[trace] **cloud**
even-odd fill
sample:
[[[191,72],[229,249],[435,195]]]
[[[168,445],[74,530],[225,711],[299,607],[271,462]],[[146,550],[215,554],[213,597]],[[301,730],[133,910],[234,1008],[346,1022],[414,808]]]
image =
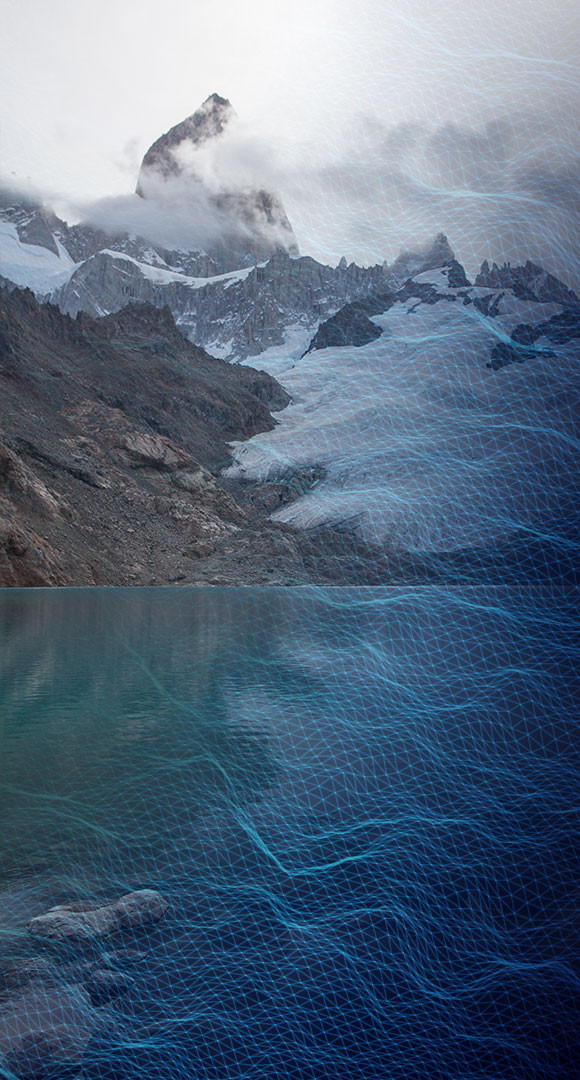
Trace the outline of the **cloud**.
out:
[[[173,176],[159,169],[150,169],[139,175],[139,188],[144,197],[134,194],[102,199],[92,203],[69,208],[69,215],[102,229],[110,234],[133,233],[165,248],[202,249],[212,252],[219,245],[288,246],[291,240],[282,209],[274,198],[261,200],[256,193],[263,191],[271,192],[279,175],[272,153],[261,139],[234,117],[224,134],[197,146],[185,140],[171,151],[175,164]],[[133,154],[133,145],[127,145],[127,159]],[[139,170],[138,161],[132,175],[135,181]]]
[[[151,177],[146,200],[130,194],[69,207],[65,216],[86,221],[110,233],[132,232],[166,248],[210,248],[234,241],[242,244],[255,237],[257,227],[268,232],[271,242],[288,243],[288,233],[259,218],[245,217],[238,199],[259,189],[279,193],[297,234],[302,251],[334,264],[344,255],[363,264],[393,260],[401,250],[420,248],[442,230],[471,275],[483,260],[522,262],[529,258],[543,265],[575,289],[580,285],[580,129],[565,106],[549,113],[514,111],[479,125],[409,121],[388,127],[370,115],[361,115],[350,140],[334,145],[332,159],[321,162],[314,145],[289,150],[279,143],[275,150],[237,117],[228,127],[227,135],[196,148],[183,144],[175,154],[182,173],[169,179]],[[122,164],[133,186],[137,179],[139,160],[136,143],[126,144]]]
[[[345,147],[334,162],[318,170],[308,187],[308,203],[296,188],[287,202],[301,233],[316,233],[325,235],[334,259],[344,253],[365,262],[389,260],[401,249],[422,243],[440,231],[446,232],[461,261],[473,272],[483,259],[524,261],[529,257],[579,284],[580,199],[580,132],[571,123],[558,123],[555,117],[519,113],[500,117],[477,128],[455,124],[401,123],[388,129],[361,117],[359,143]]]
[[[212,202],[210,193],[201,186],[195,191],[178,181],[158,181],[157,194],[145,199],[135,194],[106,198],[89,204],[77,205],[75,215],[83,222],[94,226],[114,236],[124,233],[130,233],[142,237],[159,246],[169,249],[206,249],[222,241],[232,233],[232,219]],[[238,236],[243,232],[240,225]]]
[[[185,140],[174,149],[174,156],[184,178],[197,179],[202,182],[207,190],[216,195],[234,188],[239,191],[251,191],[264,186],[276,186],[281,179],[280,168],[274,151],[260,135],[234,113],[229,118],[226,131],[222,135],[197,145]]]
[[[135,177],[138,171],[141,157],[139,140],[135,137],[126,141],[122,147],[120,152],[115,159],[113,163],[121,174],[131,179]]]

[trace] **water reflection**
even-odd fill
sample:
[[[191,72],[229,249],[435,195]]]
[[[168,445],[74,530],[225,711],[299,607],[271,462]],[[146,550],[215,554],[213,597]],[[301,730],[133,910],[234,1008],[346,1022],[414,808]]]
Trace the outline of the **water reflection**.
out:
[[[64,592],[6,592],[0,606],[2,725],[0,732],[0,867],[62,873],[62,890],[71,884],[91,889],[101,877],[122,883],[169,873],[172,860],[194,850],[201,817],[212,808],[241,803],[274,782],[278,769],[263,729],[254,731],[250,716],[242,722],[231,712],[227,693],[273,636],[266,622],[251,628],[238,614],[236,598],[203,591],[172,593],[171,604],[161,592],[71,590]]]

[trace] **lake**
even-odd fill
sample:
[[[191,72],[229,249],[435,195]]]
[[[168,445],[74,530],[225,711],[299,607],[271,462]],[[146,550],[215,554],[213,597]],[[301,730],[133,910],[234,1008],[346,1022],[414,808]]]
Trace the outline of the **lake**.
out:
[[[340,589],[232,588],[6,590],[0,593],[0,951],[7,957],[28,949],[25,921],[61,900],[103,900],[137,888],[158,888],[172,904],[168,918],[146,934],[133,990],[116,1005],[124,1021],[117,1031],[90,1046],[85,1080],[299,1080],[468,1080],[573,1076],[578,1050],[578,799],[580,775],[577,597],[540,589],[387,587]]]

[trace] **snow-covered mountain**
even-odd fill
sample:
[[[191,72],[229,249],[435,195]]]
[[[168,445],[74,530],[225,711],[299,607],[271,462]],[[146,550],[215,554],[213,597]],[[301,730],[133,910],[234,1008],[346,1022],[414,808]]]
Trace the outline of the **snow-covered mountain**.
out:
[[[292,258],[281,251],[266,262],[245,269],[204,277],[183,272],[166,263],[139,260],[123,252],[105,249],[77,267],[67,282],[53,293],[53,298],[65,313],[73,315],[82,310],[94,315],[115,312],[132,300],[170,307],[183,334],[215,354],[233,360],[254,356],[270,348],[306,347],[320,321],[331,315],[346,302],[368,294],[385,283],[382,267],[360,268],[352,264],[345,268],[330,268],[308,257]]]
[[[29,288],[39,296],[46,295],[69,280],[75,268],[75,259],[62,241],[61,236],[68,227],[40,205],[9,192],[0,190],[0,277],[16,285]]]
[[[8,192],[0,193],[0,276],[16,285],[30,287],[39,299],[55,301],[63,312],[75,316],[80,310],[97,317],[117,312],[131,302],[149,302],[158,307],[169,307],[184,335],[223,359],[238,360],[262,354],[299,355],[307,347],[320,323],[351,301],[400,285],[415,272],[447,264],[454,256],[442,233],[421,251],[402,253],[391,266],[360,267],[343,259],[333,268],[308,257],[300,257],[294,234],[279,197],[257,176],[255,163],[249,171],[244,165],[245,144],[239,133],[237,117],[229,101],[214,93],[192,115],[156,140],[145,154],[139,173],[135,199],[144,231],[148,217],[172,223],[171,236],[183,235],[183,246],[165,246],[133,231],[106,230],[88,223],[69,225],[43,206]]]
[[[411,273],[446,264],[454,258],[446,238],[441,234],[421,251],[401,254],[393,263],[362,268],[343,259],[336,268],[296,255],[294,245],[280,246],[275,241],[273,253],[258,263],[250,251],[241,256],[234,237],[210,250],[164,248],[130,232],[112,235],[89,224],[68,225],[42,206],[6,193],[0,198],[0,276],[17,285],[31,288],[39,299],[56,302],[64,313],[76,316],[80,310],[97,317],[115,313],[131,302],[149,302],[160,308],[168,306],[185,336],[220,357],[238,361],[267,352],[272,355],[299,355],[307,347],[320,323],[351,301],[400,286]]]
[[[238,359],[261,353],[267,348],[284,347],[288,340],[298,341],[298,349],[306,347],[319,322],[332,314],[346,302],[373,291],[386,281],[383,267],[361,268],[352,264],[331,269],[310,258],[293,257],[281,249],[262,262],[238,269],[223,270],[229,263],[203,251],[177,249],[170,251],[132,234],[110,235],[89,225],[69,226],[39,205],[5,194],[0,207],[0,277],[18,286],[31,288],[39,299],[55,301],[63,312],[74,316],[81,310],[98,317],[118,311],[131,302],[149,302],[159,307],[169,306],[185,336],[224,357]]]
[[[86,223],[70,226],[40,205],[5,194],[0,198],[0,275],[9,285],[28,285],[40,299],[55,301],[65,314],[109,315],[136,301],[170,309],[183,335],[219,358],[250,363],[272,373],[293,397],[275,428],[239,446],[229,476],[272,481],[286,480],[302,469],[318,480],[308,492],[277,510],[280,520],[301,526],[348,522],[365,539],[400,551],[431,552],[487,548],[515,537],[548,535],[566,545],[573,518],[570,507],[580,493],[576,461],[580,420],[577,390],[580,303],[574,292],[531,261],[519,266],[484,264],[472,284],[442,233],[423,250],[402,253],[393,263],[361,268],[343,259],[335,268],[299,255],[280,199],[254,180],[236,184],[226,173],[233,156],[222,151],[236,118],[228,101],[214,95],[195,113],[157,140],[143,158],[135,199],[145,206],[161,205],[180,222],[203,211],[214,232],[211,243],[167,248],[133,232],[111,233]]]

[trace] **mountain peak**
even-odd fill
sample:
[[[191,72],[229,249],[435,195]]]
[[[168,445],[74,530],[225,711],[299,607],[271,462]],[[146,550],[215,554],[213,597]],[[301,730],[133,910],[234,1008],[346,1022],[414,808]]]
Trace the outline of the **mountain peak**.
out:
[[[402,251],[397,257],[389,270],[399,275],[403,273],[410,277],[420,272],[443,267],[452,263],[455,259],[454,253],[445,234],[441,232],[436,235],[434,240],[420,248]]]
[[[207,99],[203,102],[202,107],[206,106],[210,103],[217,107],[222,107],[227,106],[231,108],[231,104],[229,99],[225,98],[218,94],[215,92],[210,94]]]
[[[294,234],[279,197],[267,187],[267,177],[246,175],[243,164],[246,134],[239,126],[236,112],[228,99],[213,92],[196,111],[157,139],[146,152],[141,165],[136,191],[144,199],[150,199],[170,209],[174,204],[200,222],[200,237],[211,228],[215,233],[215,240],[202,239],[203,249],[212,255],[218,252],[221,263],[226,259],[229,268],[236,269],[268,258],[277,251],[299,254]],[[229,142],[225,154],[223,149],[226,138]]]
[[[136,189],[138,194],[144,196],[149,174],[166,179],[180,176],[185,169],[177,157],[177,151],[184,145],[197,149],[203,144],[220,136],[236,114],[229,100],[213,92],[196,111],[163,134],[150,146],[143,159],[140,170]]]

